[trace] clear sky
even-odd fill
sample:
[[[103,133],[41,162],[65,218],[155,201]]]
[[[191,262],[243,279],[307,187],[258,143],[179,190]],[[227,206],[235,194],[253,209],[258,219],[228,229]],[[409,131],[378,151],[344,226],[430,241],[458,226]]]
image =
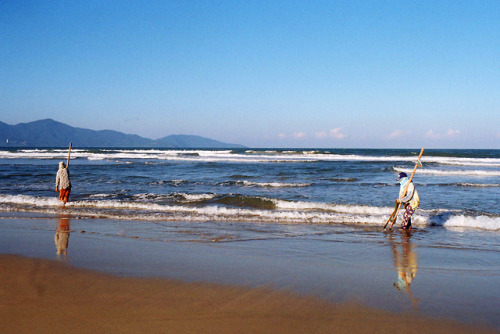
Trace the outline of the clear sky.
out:
[[[74,126],[97,130],[110,129],[155,139],[172,134],[192,134],[253,147],[307,147],[330,148],[356,147],[433,148],[500,148],[500,1],[354,1],[230,1],[26,1],[4,0],[0,2],[0,121],[15,124],[50,118]]]

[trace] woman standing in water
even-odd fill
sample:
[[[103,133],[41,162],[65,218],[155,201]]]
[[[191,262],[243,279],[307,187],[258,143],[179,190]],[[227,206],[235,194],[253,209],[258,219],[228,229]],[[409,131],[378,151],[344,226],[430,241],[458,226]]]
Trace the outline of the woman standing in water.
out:
[[[69,171],[64,162],[60,162],[59,165],[59,169],[56,176],[56,186],[55,191],[60,193],[59,194],[59,200],[63,202],[64,202],[64,206],[68,201],[71,189],[71,185]]]

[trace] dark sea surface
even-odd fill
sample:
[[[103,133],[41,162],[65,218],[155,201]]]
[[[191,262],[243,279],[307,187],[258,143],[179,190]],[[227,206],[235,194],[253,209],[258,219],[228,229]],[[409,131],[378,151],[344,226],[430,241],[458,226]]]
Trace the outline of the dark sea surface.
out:
[[[73,149],[70,166],[73,187],[68,210],[81,216],[145,220],[224,221],[321,224],[338,223],[381,225],[390,214],[399,189],[396,181],[397,173],[403,171],[410,175],[420,150],[195,150]],[[500,230],[500,150],[426,150],[422,159],[423,167],[417,170],[414,181],[421,198],[421,205],[414,217],[413,225],[422,228],[441,226],[448,228],[468,228],[495,231]],[[54,192],[58,161],[66,161],[67,151],[54,149],[0,150],[0,211],[56,212],[60,208]]]
[[[413,216],[414,231],[408,233],[397,230],[402,215],[391,232],[382,229],[393,209],[399,190],[396,178],[399,172],[411,173],[420,150],[347,149],[223,150],[96,149],[73,148],[71,155],[70,169],[72,186],[70,201],[63,210],[55,192],[55,178],[59,161],[66,161],[67,149],[0,149],[0,244],[0,252],[47,258],[55,257],[53,233],[65,224],[71,232],[69,259],[75,265],[126,275],[155,276],[257,286],[271,285],[314,294],[333,301],[358,299],[369,305],[390,310],[419,310],[429,315],[444,316],[464,321],[486,323],[500,329],[500,150],[425,150],[413,181],[420,195],[420,206]],[[109,265],[129,247],[136,249],[130,257]],[[37,234],[43,234],[47,244],[41,247]]]

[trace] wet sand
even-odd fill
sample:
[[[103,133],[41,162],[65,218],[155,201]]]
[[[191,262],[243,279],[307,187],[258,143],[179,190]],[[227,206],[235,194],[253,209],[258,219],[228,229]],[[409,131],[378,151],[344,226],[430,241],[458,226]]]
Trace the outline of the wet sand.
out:
[[[78,332],[118,332],[123,333],[144,331],[150,333],[349,333],[382,333],[393,332],[416,333],[486,333],[495,331],[454,322],[402,314],[395,314],[367,308],[356,304],[334,304],[286,292],[199,283],[187,283],[164,279],[124,278],[76,268],[60,262],[28,258],[12,255],[0,255],[0,333],[34,332],[39,333]]]
[[[220,225],[144,222],[72,218],[68,216],[46,217],[12,213],[0,219],[0,255],[0,275],[0,333],[27,332],[60,332],[70,330],[74,332],[215,332],[219,333],[250,332],[254,333],[389,332],[403,331],[411,333],[488,332],[487,328],[499,329],[498,314],[498,275],[497,254],[488,247],[468,249],[434,247],[439,240],[449,240],[454,244],[464,236],[437,230],[417,232],[411,237],[397,232],[391,233],[348,227],[321,227],[322,236],[319,241],[314,225],[297,226],[306,236],[276,238],[287,232],[288,226],[263,225],[255,227],[265,230],[264,237],[272,229],[276,232],[267,238],[226,242],[206,237],[207,232],[227,233],[227,228],[219,232]],[[229,225],[230,232],[241,233],[240,225]],[[412,283],[404,287],[401,278]],[[308,228],[314,229],[309,237]]]

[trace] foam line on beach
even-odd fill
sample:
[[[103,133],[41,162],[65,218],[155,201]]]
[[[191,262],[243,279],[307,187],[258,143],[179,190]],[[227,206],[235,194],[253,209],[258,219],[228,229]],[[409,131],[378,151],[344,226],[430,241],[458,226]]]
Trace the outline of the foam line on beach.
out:
[[[172,204],[164,204],[145,202],[134,200],[86,200],[70,202],[66,207],[66,211],[77,216],[102,217],[131,220],[199,221],[230,221],[282,223],[341,223],[371,225],[381,225],[392,212],[392,207],[380,207],[364,205],[349,205],[322,203],[298,202],[260,198],[236,198],[229,201],[218,201],[224,203],[250,204],[246,207],[227,206],[210,203],[210,199],[216,198],[213,194],[203,195],[193,195],[192,200],[208,202],[200,206],[183,205],[182,203]],[[445,210],[419,210],[413,219],[413,225],[423,227],[434,225],[449,228],[459,227],[480,229],[496,231],[500,229],[500,217],[479,215],[465,215],[459,212],[444,214]],[[60,203],[57,199],[22,195],[0,195],[0,211],[28,211],[55,214],[59,213]],[[274,203],[275,208],[269,209],[268,202]],[[401,220],[402,210],[399,220]]]
[[[443,223],[443,226],[447,228],[477,228],[480,226],[481,229],[496,231],[500,230],[500,217],[476,216],[475,217],[463,215],[458,215],[456,216],[452,216]]]

